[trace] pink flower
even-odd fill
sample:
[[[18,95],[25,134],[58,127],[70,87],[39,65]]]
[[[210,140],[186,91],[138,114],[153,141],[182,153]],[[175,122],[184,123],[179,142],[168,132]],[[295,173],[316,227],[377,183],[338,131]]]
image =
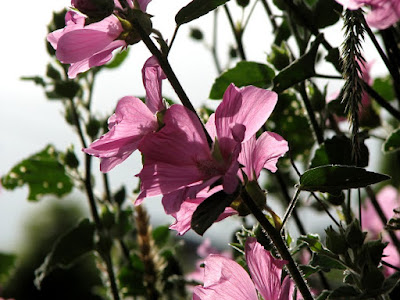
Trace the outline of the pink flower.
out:
[[[353,10],[355,10],[365,6],[369,6],[372,10],[366,15],[366,20],[369,26],[379,29],[384,29],[389,27],[397,22],[400,18],[400,1],[396,0],[335,0],[347,8]]]
[[[165,77],[155,58],[151,57],[146,62],[142,70],[144,81],[146,80],[145,86],[147,98],[146,105],[140,99],[130,96],[126,96],[119,100],[115,113],[108,119],[109,131],[99,139],[95,141],[87,148],[82,150],[88,154],[93,155],[101,158],[100,168],[102,172],[107,172],[128,158],[138,147],[144,136],[157,130],[159,126],[156,115],[157,110],[164,110],[165,108],[162,100],[161,89],[161,82]]]
[[[286,153],[289,149],[287,141],[277,134],[272,132],[263,132],[258,139],[254,136],[246,142],[242,144],[242,150],[239,155],[238,162],[244,166],[242,169],[247,176],[249,181],[257,180],[263,168],[267,169],[272,172],[276,172],[277,168],[276,166],[278,159]]]
[[[46,38],[56,51],[56,57],[62,63],[71,65],[68,71],[68,78],[75,78],[78,74],[86,71],[93,67],[103,65],[109,61],[112,57],[112,53],[114,49],[127,47],[127,42],[120,37],[124,30],[118,18],[114,15],[110,15],[100,21],[85,25],[86,17],[73,11],[68,11],[65,17],[66,26],[62,29],[57,30],[51,33]],[[80,5],[87,8],[93,6],[92,2],[87,0],[86,1],[72,0],[72,5]],[[150,0],[137,0],[138,9],[145,11]],[[122,9],[122,7],[118,0],[114,0],[115,7]],[[128,0],[127,2],[131,9],[135,9],[132,1]],[[128,33],[125,38],[130,38]]]
[[[265,122],[271,113],[277,101],[276,93],[251,86],[239,89],[232,84],[228,88],[224,95],[223,100],[217,109],[215,114],[211,116],[206,126],[211,137],[215,142],[211,151],[201,125],[196,115],[181,105],[173,105],[166,113],[164,117],[165,126],[161,130],[146,137],[139,147],[145,158],[144,167],[138,175],[142,183],[142,192],[136,203],[140,203],[146,196],[165,195],[174,192],[176,197],[170,197],[170,207],[178,209],[183,201],[188,197],[194,200],[196,193],[221,178],[224,191],[229,194],[234,192],[238,183],[237,175],[239,168],[238,157],[241,150],[241,144],[251,138]]]
[[[266,300],[287,300],[291,299],[293,284],[287,275],[281,285],[282,268],[287,262],[282,260],[276,259],[257,242],[255,238],[248,238],[245,247],[245,257],[250,272],[251,278],[248,274],[239,264],[232,260],[219,255],[209,255],[205,261],[204,280],[204,286],[195,286],[193,297],[194,300],[213,299],[240,300],[259,300],[257,292]]]
[[[78,74],[86,71],[93,67],[102,65],[108,62],[112,57],[112,51],[118,48],[127,46],[126,41],[117,39],[123,31],[122,26],[116,16],[112,15],[98,22],[85,26],[85,17],[72,11],[68,11],[65,18],[66,23],[66,27],[55,31],[48,35],[47,39],[56,51],[56,56],[59,61],[65,64],[71,64],[68,73],[69,78],[75,78]]]
[[[196,254],[202,259],[199,259],[196,263],[196,267],[195,271],[192,272],[186,276],[185,276],[187,280],[191,280],[199,282],[203,282],[204,272],[204,268],[202,267],[204,260],[207,256],[211,254],[215,254],[220,255],[227,258],[232,259],[232,257],[231,252],[225,251],[226,252],[221,252],[217,249],[211,246],[211,242],[209,238],[205,238],[202,243],[197,249]]]
[[[382,210],[388,221],[394,214],[393,209],[400,207],[400,195],[394,187],[390,186],[385,186],[376,196],[377,202],[379,203]],[[378,238],[384,229],[384,225],[369,199],[367,199],[366,205],[362,209],[363,227],[370,233],[372,238]],[[397,249],[387,234],[382,234],[382,240],[390,243],[387,246],[384,250],[383,254],[387,256],[383,258],[383,260],[395,266],[400,267],[400,255],[397,250]],[[385,267],[385,275],[391,275],[396,271],[391,268]],[[397,237],[400,238],[400,234],[396,233]]]

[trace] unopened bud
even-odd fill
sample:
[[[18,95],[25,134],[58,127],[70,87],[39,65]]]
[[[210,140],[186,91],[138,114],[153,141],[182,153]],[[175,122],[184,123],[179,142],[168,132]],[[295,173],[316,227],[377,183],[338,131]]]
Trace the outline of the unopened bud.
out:
[[[100,20],[107,17],[112,14],[114,9],[115,5],[113,0],[71,0],[71,4],[81,12],[85,14],[90,18]]]
[[[242,7],[245,7],[249,4],[250,0],[236,0],[237,4]]]
[[[191,28],[190,31],[190,36],[192,39],[200,41],[203,40],[203,33],[200,29],[196,28]]]

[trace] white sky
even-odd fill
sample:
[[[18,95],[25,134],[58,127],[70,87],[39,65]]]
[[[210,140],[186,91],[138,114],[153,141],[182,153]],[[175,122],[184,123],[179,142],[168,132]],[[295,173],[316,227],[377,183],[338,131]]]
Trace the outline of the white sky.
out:
[[[61,103],[46,100],[42,89],[30,82],[24,82],[18,79],[22,76],[43,75],[49,59],[45,47],[46,26],[51,18],[53,9],[57,11],[70,4],[69,0],[55,0],[29,1],[25,0],[17,6],[24,8],[5,13],[0,20],[2,39],[0,54],[2,61],[0,77],[0,126],[1,130],[0,149],[0,175],[5,174],[12,166],[33,153],[40,150],[48,143],[54,143],[57,149],[65,150],[72,142],[78,150],[80,146],[76,135],[66,126],[63,119]],[[201,44],[188,40],[188,30],[193,24],[188,24],[181,28],[170,55],[171,64],[191,100],[197,106],[207,100],[208,94],[215,77],[216,73],[211,57]],[[140,71],[143,64],[150,54],[141,43],[132,47],[129,58],[122,68],[101,74],[98,79],[94,97],[94,111],[106,116],[112,112],[118,99],[127,95],[143,96],[144,92]],[[18,248],[20,231],[26,216],[38,210],[48,201],[44,200],[39,203],[29,203],[26,199],[28,190],[24,188],[12,192],[0,191],[0,251],[13,251]],[[265,62],[273,38],[263,9],[259,3],[256,8],[253,21],[249,23],[245,36],[246,51],[249,59],[258,62]],[[154,16],[153,21],[154,28],[160,30],[165,38],[170,39],[174,29],[174,17],[177,11],[190,0],[177,0],[173,1],[153,0],[148,7],[148,12]],[[118,188],[123,182],[130,187],[135,187],[134,175],[139,172],[139,155],[135,154],[122,165],[114,169],[110,174],[112,185]],[[159,199],[149,199],[145,201],[157,223],[171,220],[165,217]],[[227,25],[223,11],[219,11],[221,28],[219,36],[220,42],[233,41],[232,34]],[[207,39],[211,40],[211,33],[212,13],[192,23],[206,29]],[[340,41],[339,27],[329,31],[333,34],[327,36],[329,40]],[[165,82],[164,86],[165,96],[177,99],[171,88]],[[219,239],[223,243],[229,242],[230,234]],[[368,58],[375,51],[367,47]],[[224,57],[226,49],[222,48],[219,53]],[[98,163],[95,158],[94,169],[98,168]],[[80,200],[86,205],[86,199],[82,196]],[[230,222],[228,227],[232,228],[236,223]],[[210,234],[215,233],[217,229],[212,229]],[[236,18],[241,16],[236,10]],[[328,74],[331,68],[323,71]]]

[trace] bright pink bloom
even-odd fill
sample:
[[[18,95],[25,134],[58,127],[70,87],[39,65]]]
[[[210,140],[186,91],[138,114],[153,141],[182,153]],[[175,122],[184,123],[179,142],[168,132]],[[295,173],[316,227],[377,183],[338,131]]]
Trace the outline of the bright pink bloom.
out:
[[[229,194],[234,192],[238,183],[237,175],[239,167],[238,158],[241,148],[241,144],[251,138],[265,122],[271,113],[277,101],[276,93],[251,86],[239,89],[232,84],[228,88],[224,95],[223,100],[208,122],[206,127],[212,139],[218,143],[213,145],[213,149],[211,152],[200,122],[195,114],[182,106],[174,105],[167,111],[164,117],[165,126],[161,130],[146,137],[139,147],[145,158],[144,167],[138,175],[142,183],[142,192],[137,201],[138,204],[147,196],[164,195],[174,192],[177,197],[169,200],[175,202],[171,206],[179,209],[180,205],[187,197],[194,198],[197,192],[210,185],[221,177],[222,179],[224,191]]]
[[[278,159],[286,153],[289,149],[287,141],[277,134],[272,132],[263,132],[258,139],[254,136],[246,142],[242,144],[242,150],[239,155],[238,162],[244,166],[242,169],[247,176],[249,181],[257,180],[263,168],[270,170],[272,172],[276,172],[277,168],[276,166]]]
[[[400,195],[394,187],[390,186],[385,186],[376,196],[377,202],[379,203],[382,210],[388,221],[394,214],[393,209],[400,207]],[[370,233],[372,238],[379,238],[383,231],[384,225],[369,199],[367,199],[366,205],[362,208],[363,227]],[[400,255],[391,240],[387,234],[383,234],[382,237],[383,241],[390,242],[384,250],[383,254],[387,256],[382,259],[395,266],[400,267]],[[385,273],[388,275],[393,274],[395,271],[391,268],[385,267]],[[400,238],[400,234],[396,234],[398,238]]]
[[[391,186],[385,186],[376,196],[377,201],[380,205],[384,214],[388,221],[394,214],[393,209],[400,207],[400,196],[395,188]],[[384,225],[379,217],[370,200],[367,199],[366,203],[362,210],[362,217],[365,222],[362,222],[364,229],[368,230],[374,237],[378,236],[382,232]]]
[[[209,255],[205,261],[204,280],[204,286],[195,286],[193,297],[194,300],[213,299],[220,299],[235,300],[239,299],[252,300],[259,300],[257,292],[266,300],[287,300],[291,299],[293,284],[289,276],[286,276],[281,285],[282,268],[287,262],[282,260],[276,259],[257,242],[255,238],[248,238],[245,247],[245,255],[251,278],[248,274],[239,264],[232,260],[219,255]]]
[[[400,17],[400,0],[335,0],[347,8],[353,10],[355,10],[365,6],[369,6],[372,10],[367,14],[366,19],[369,26],[379,29],[384,29],[389,27],[399,21]]]
[[[142,71],[144,79],[147,78],[145,85],[147,100],[146,105],[139,99],[131,96],[127,96],[120,99],[117,105],[115,113],[108,119],[109,131],[99,139],[93,142],[89,147],[83,150],[88,154],[93,155],[101,158],[100,168],[102,172],[107,172],[126,159],[135,151],[145,135],[157,130],[159,126],[157,121],[156,112],[165,109],[162,99],[161,90],[161,82],[165,77],[154,57],[150,57],[146,62]]]
[[[65,18],[66,23],[66,27],[53,32],[48,35],[47,39],[56,51],[56,56],[59,61],[65,64],[71,64],[67,74],[71,78],[75,78],[78,74],[86,71],[93,67],[102,65],[108,62],[112,57],[112,51],[118,48],[127,46],[125,41],[116,39],[124,31],[118,19],[112,15],[98,22],[85,26],[85,17],[72,11],[68,11]]]

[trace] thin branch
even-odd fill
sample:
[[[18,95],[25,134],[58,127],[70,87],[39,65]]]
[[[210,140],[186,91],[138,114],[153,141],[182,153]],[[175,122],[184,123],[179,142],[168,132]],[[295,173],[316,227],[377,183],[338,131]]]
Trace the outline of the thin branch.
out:
[[[260,0],[264,7],[267,13],[269,19],[271,23],[273,30],[274,33],[278,28],[277,24],[271,10],[267,1],[265,0]]]
[[[375,99],[375,101],[389,113],[395,118],[398,120],[400,120],[400,111],[396,109],[381,96],[377,93],[374,89],[364,82],[364,89],[371,97]]]
[[[247,60],[246,57],[243,46],[242,41],[242,33],[243,33],[242,29],[240,29],[238,30],[234,24],[232,17],[228,8],[226,4],[224,5],[223,6],[225,11],[231,28],[235,38],[239,53],[242,60]]]

